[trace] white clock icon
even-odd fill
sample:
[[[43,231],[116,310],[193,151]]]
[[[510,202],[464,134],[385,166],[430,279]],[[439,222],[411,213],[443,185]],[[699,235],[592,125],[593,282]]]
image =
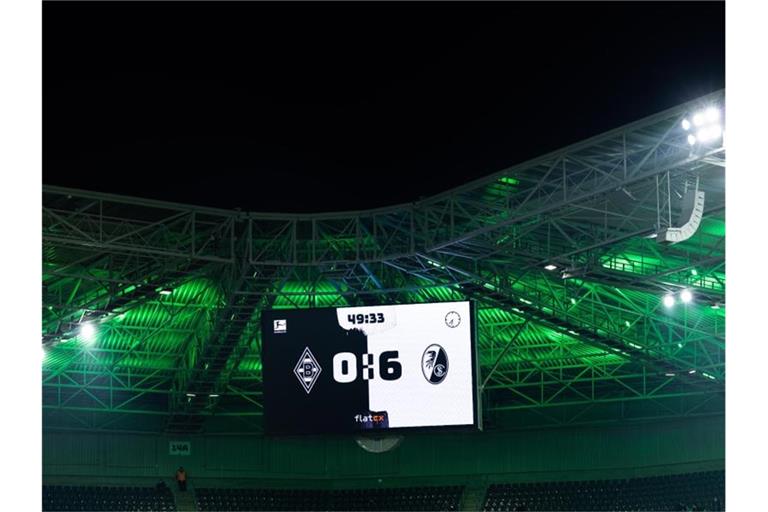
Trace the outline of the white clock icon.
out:
[[[461,323],[461,318],[459,314],[455,311],[450,311],[445,317],[445,322],[448,327],[453,328],[457,327]]]

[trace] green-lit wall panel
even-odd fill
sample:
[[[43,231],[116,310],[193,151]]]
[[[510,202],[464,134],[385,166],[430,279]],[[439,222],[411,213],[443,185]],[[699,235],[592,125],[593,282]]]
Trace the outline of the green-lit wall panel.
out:
[[[136,436],[131,438],[130,442],[123,445],[125,437],[118,434],[104,434],[100,438],[103,458],[108,471],[119,471],[123,474],[129,474],[133,471],[138,471],[142,474],[151,474],[156,471],[158,459],[158,439],[148,436]]]
[[[367,453],[348,438],[269,439],[256,436],[194,436],[187,438],[133,434],[93,434],[49,432],[44,435],[44,474],[47,479],[66,475],[167,476],[181,463],[197,478],[229,478],[298,479],[296,485],[330,485],[317,482],[344,481],[354,486],[353,479],[438,477],[460,479],[480,475],[494,475],[507,480],[611,477],[620,474],[630,476],[643,468],[672,467],[683,464],[710,464],[725,460],[723,416],[687,420],[614,426],[526,430],[504,433],[408,435],[395,451],[379,455]],[[189,456],[170,456],[167,443],[172,440],[190,440],[193,453]]]
[[[58,473],[64,473],[74,471],[83,471],[87,473],[93,468],[101,467],[104,463],[100,446],[101,436],[97,434],[79,434],[75,435],[43,435],[43,464],[47,471]]]

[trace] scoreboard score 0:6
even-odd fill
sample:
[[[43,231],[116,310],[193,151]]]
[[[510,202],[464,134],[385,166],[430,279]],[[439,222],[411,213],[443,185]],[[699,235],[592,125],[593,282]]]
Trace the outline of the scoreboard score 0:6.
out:
[[[416,428],[479,427],[473,304],[465,302],[457,302],[293,310],[275,310],[262,312],[262,362],[265,429],[268,434],[321,434]]]

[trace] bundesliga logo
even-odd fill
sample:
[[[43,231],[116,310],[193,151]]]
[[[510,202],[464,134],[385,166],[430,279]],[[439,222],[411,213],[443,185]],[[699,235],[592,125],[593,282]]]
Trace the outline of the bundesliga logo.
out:
[[[440,345],[432,344],[424,351],[422,358],[422,369],[425,379],[432,384],[440,384],[446,378],[448,370],[448,359],[446,351]]]

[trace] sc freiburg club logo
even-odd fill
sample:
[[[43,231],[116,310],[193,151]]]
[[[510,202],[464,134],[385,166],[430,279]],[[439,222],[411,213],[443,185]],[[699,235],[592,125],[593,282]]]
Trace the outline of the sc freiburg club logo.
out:
[[[322,370],[319,364],[308,347],[306,347],[298,361],[294,369],[294,373],[308,395],[310,393]]]
[[[422,369],[425,379],[432,384],[440,384],[446,378],[448,371],[448,357],[446,352],[440,345],[432,344],[425,349],[422,358]]]

